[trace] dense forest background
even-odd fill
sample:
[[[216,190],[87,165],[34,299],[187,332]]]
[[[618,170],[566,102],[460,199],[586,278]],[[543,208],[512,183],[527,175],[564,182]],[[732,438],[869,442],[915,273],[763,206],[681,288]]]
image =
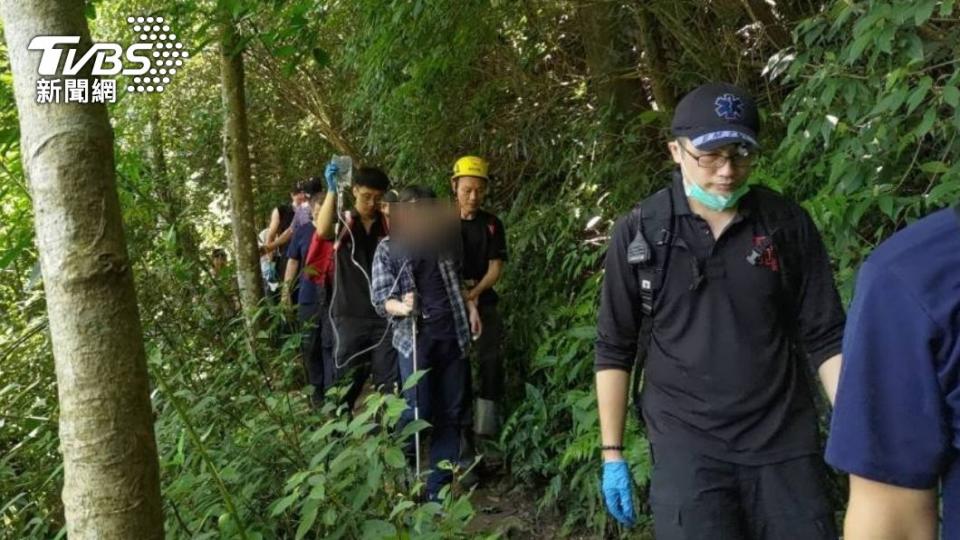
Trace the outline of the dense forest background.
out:
[[[353,419],[307,410],[295,338],[277,343],[268,327],[251,344],[240,314],[209,310],[209,294],[235,295],[236,281],[211,275],[210,251],[223,246],[235,261],[222,142],[220,35],[224,15],[239,35],[234,44],[243,57],[257,231],[296,180],[319,174],[334,152],[383,167],[399,185],[426,183],[447,194],[449,169],[455,158],[468,152],[489,158],[494,176],[487,205],[505,220],[511,257],[500,290],[508,331],[509,416],[498,444],[513,497],[525,498],[561,534],[594,537],[624,535],[604,513],[599,491],[598,425],[592,375],[594,324],[606,236],[616,216],[668,181],[667,125],[676,99],[705,80],[739,83],[757,95],[763,113],[763,154],[752,178],[801,200],[824,234],[844,301],[849,300],[856,269],[876,244],[911,221],[960,197],[960,87],[960,12],[952,1],[581,0],[219,0],[100,0],[87,2],[87,19],[96,41],[133,42],[129,15],[164,15],[192,55],[163,94],[125,95],[111,108],[118,186],[145,337],[168,538],[452,537],[499,533],[470,526],[479,511],[466,491],[442,504],[417,505],[404,494],[404,462],[395,436],[375,426],[395,422],[403,401],[373,394]],[[7,51],[0,46],[0,477],[0,536],[10,538],[64,537],[57,390],[33,225],[35,207],[20,158],[20,136]],[[637,483],[645,482],[647,461],[641,432],[633,425],[626,441]],[[276,319],[264,305],[264,321]]]

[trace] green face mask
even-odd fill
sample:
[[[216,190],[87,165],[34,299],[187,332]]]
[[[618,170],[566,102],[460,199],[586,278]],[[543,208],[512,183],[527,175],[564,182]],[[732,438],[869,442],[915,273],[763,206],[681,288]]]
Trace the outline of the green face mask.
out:
[[[739,201],[750,189],[749,185],[744,184],[732,193],[725,196],[713,194],[708,192],[702,188],[695,182],[689,179],[681,165],[681,172],[683,176],[683,182],[686,196],[694,199],[713,211],[721,211],[726,210],[736,205]]]
[[[698,184],[684,182],[685,194],[689,197],[693,198],[708,208],[715,211],[722,211],[730,208],[736,205],[741,198],[749,191],[749,186],[745,184],[729,195],[723,196],[710,193],[702,189]]]

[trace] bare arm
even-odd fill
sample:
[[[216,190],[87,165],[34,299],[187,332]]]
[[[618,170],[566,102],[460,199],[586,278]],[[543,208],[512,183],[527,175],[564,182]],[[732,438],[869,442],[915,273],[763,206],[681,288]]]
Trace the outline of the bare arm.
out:
[[[842,356],[839,354],[828,359],[819,367],[818,372],[823,387],[827,395],[832,406],[835,402],[842,362]]]
[[[274,208],[271,215],[271,219],[265,241],[265,245],[267,246],[271,245],[276,238],[279,232],[280,224],[280,218],[278,209]]]
[[[596,384],[601,431],[602,445],[608,445],[619,446],[623,444],[623,436],[627,406],[627,397],[630,374],[626,371],[615,369],[606,369],[596,372]],[[623,459],[621,451],[608,450],[603,452],[604,461]]]
[[[334,223],[336,216],[336,194],[327,190],[327,192],[316,220],[315,226],[317,233],[321,238],[332,239],[334,235]]]
[[[274,249],[285,244],[289,242],[293,234],[293,226],[287,228],[282,234],[278,236],[276,240],[269,248]]]
[[[299,270],[299,262],[292,258],[287,260],[287,263],[283,280],[282,301],[286,303],[292,303],[292,299],[290,296],[292,289],[294,280],[295,280]]]
[[[504,265],[504,261],[500,259],[491,259],[488,264],[488,269],[484,276],[469,292],[468,298],[477,299],[482,292],[493,287],[500,279]]]
[[[261,252],[270,252],[282,245],[286,244],[291,238],[293,234],[293,226],[289,227],[284,231],[278,235],[280,225],[278,209],[274,209],[268,231],[265,244],[263,246]]]
[[[857,476],[850,475],[850,498],[844,525],[844,539],[849,540],[934,540],[937,536],[937,498],[934,490],[917,490],[880,483]]]

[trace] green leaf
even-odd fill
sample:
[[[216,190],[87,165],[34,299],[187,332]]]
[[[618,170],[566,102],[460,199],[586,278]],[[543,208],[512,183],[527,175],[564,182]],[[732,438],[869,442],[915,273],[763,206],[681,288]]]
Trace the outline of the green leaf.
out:
[[[326,486],[324,482],[319,482],[321,483],[316,484],[308,496],[309,499],[313,499],[322,500],[326,497]]]
[[[281,47],[274,52],[274,55],[281,58],[291,56],[297,51],[297,47],[290,45],[285,46]]]
[[[948,165],[940,161],[931,161],[921,164],[920,169],[924,172],[934,174],[942,174],[946,173],[950,170]]]
[[[596,339],[596,327],[592,325],[588,326],[582,326],[573,328],[568,331],[569,335],[577,339]]]
[[[907,43],[905,48],[912,63],[916,63],[923,62],[925,58],[924,53],[924,45],[922,39],[915,34],[910,34],[905,38]]]
[[[943,101],[952,107],[957,108],[960,103],[960,90],[955,86],[945,86],[943,89]]]
[[[397,469],[403,469],[406,465],[406,460],[402,451],[396,447],[388,447],[384,453],[384,460],[388,466]]]
[[[929,191],[929,200],[934,203],[938,203],[942,201],[947,201],[951,202],[955,200],[958,192],[960,192],[960,185],[955,181],[949,182],[941,180]]]
[[[929,108],[925,113],[920,123],[913,132],[913,134],[918,140],[929,133],[935,122],[936,118],[936,110],[933,108]]]
[[[421,419],[412,421],[404,427],[400,434],[400,439],[402,440],[411,435],[426,428],[430,427],[430,424],[422,418]]]
[[[886,215],[892,219],[894,219],[894,197],[887,195],[883,195],[878,200],[878,205],[881,211]]]
[[[931,17],[937,4],[937,0],[926,0],[915,6],[914,18],[916,26],[920,26],[926,23]]]
[[[954,9],[955,5],[955,0],[943,0],[941,4],[940,11],[939,13],[941,17],[947,17],[951,15]]]
[[[850,47],[847,53],[847,64],[854,64],[859,59],[867,45],[871,42],[874,37],[872,33],[864,32],[856,38]]]
[[[295,539],[300,540],[309,532],[317,518],[320,501],[315,499],[309,499],[303,506],[300,525],[297,529]]]
[[[363,523],[362,530],[362,538],[365,540],[378,540],[390,537],[396,537],[397,533],[395,526],[388,522],[380,520],[368,520]]]
[[[915,90],[911,94],[907,102],[907,114],[912,113],[920,104],[926,96],[932,86],[933,82],[932,78],[925,76],[918,84]]]
[[[408,407],[406,400],[401,397],[391,395],[387,396],[386,408],[384,418],[390,422],[395,422],[400,418],[402,414]]]
[[[872,115],[881,114],[888,111],[897,111],[909,95],[909,89],[905,86],[900,86],[893,92],[884,97],[876,106],[870,114]]]
[[[418,370],[410,375],[404,382],[402,389],[405,392],[414,388],[417,384],[426,374],[426,370]]]
[[[0,258],[0,271],[6,268],[23,253],[27,246],[31,245],[31,239],[29,235],[23,235],[16,244],[10,249],[5,251]]]
[[[299,491],[295,490],[294,492],[287,496],[279,500],[275,505],[270,514],[273,517],[279,516],[281,514],[285,511],[297,500],[299,495]]]
[[[389,519],[392,520],[398,515],[407,510],[416,506],[415,502],[408,500],[403,500],[396,504],[390,514]]]

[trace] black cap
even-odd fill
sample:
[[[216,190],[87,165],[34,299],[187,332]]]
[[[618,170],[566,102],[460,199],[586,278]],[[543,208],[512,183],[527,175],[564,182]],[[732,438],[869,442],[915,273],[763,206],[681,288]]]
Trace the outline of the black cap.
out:
[[[399,202],[399,195],[397,191],[393,189],[391,189],[386,192],[381,200],[384,203],[389,203],[387,204],[395,203]]]
[[[689,138],[694,147],[703,151],[709,151],[729,144],[741,144],[756,148],[759,147],[757,136],[759,132],[759,114],[754,100],[746,91],[734,85],[725,83],[710,83],[701,86],[686,95],[679,103],[674,114],[671,130],[675,136]]]
[[[301,184],[303,191],[309,196],[313,196],[324,191],[325,182],[323,178],[316,176],[311,176]]]

